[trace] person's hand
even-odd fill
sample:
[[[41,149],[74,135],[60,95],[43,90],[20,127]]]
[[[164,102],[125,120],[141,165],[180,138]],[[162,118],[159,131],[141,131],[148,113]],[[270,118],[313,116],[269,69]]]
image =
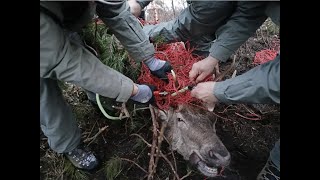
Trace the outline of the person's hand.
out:
[[[135,1],[137,0],[128,0],[128,3],[130,7],[130,11],[134,16],[139,17],[141,13],[142,9],[140,5]]]
[[[210,81],[212,82],[205,82],[197,84],[192,90],[191,92],[191,96],[201,100],[204,102],[207,107],[209,111],[213,111],[215,106],[219,101],[215,96],[213,90],[216,82]]]
[[[189,77],[192,82],[196,82],[196,83],[200,82],[206,78],[209,75],[213,74],[213,78],[214,80],[215,78],[215,74],[212,73],[216,70],[216,74],[217,74],[221,73],[219,71],[218,60],[210,56],[208,56],[208,57],[198,62],[193,64],[192,68],[189,73]]]
[[[151,74],[165,81],[167,81],[168,80],[167,73],[170,73],[171,69],[172,69],[171,64],[167,61],[161,60],[154,57],[153,57],[148,60],[144,61],[144,62],[148,67],[150,70]]]
[[[134,101],[144,104],[150,104],[154,103],[155,99],[154,98],[153,92],[155,88],[154,86],[146,85],[144,85],[134,84],[133,91],[130,99],[132,99]]]

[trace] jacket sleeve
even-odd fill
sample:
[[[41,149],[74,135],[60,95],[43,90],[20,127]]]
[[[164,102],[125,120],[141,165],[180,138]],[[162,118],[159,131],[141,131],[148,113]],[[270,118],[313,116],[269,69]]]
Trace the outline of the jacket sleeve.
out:
[[[114,98],[119,102],[125,102],[130,98],[133,88],[133,82],[131,80],[120,73],[104,65],[90,52],[78,44],[70,40],[65,34],[62,28],[48,16],[40,12],[40,78],[49,78],[72,83],[92,92],[99,94],[106,97]]]
[[[216,34],[216,39],[212,45],[209,51],[211,56],[219,60],[219,61],[226,62],[229,58],[249,37],[253,35],[258,28],[263,24],[267,17],[265,14],[265,6],[266,2],[249,2],[241,1],[237,2],[237,6],[235,11],[230,18],[227,23],[217,29]]]
[[[280,54],[273,60],[258,66],[245,73],[234,78],[219,82],[218,81],[214,87],[214,94],[221,102],[228,103],[260,103],[267,104],[276,103],[280,104]]]
[[[155,53],[154,47],[150,42],[148,38],[144,33],[141,26],[136,18],[130,12],[128,3],[125,1],[97,1],[97,13],[99,17],[110,29],[112,33],[114,33],[117,38],[125,48],[129,54],[136,62],[140,62],[148,59],[154,56],[154,51]]]

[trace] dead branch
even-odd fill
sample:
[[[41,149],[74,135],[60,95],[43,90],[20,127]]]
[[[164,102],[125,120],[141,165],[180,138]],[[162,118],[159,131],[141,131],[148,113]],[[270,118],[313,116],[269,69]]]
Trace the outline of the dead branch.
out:
[[[232,62],[232,63],[228,68],[228,69],[223,72],[215,79],[213,80],[217,82],[223,79],[226,74],[227,74],[234,68],[235,64],[236,55],[235,54]]]
[[[226,112],[228,108],[234,106],[232,105],[228,105],[223,111],[219,112],[218,113],[222,114]]]
[[[120,110],[119,120],[120,119],[129,118],[130,116],[130,115],[126,107],[126,104],[124,103],[122,103],[121,107],[113,106],[111,107],[115,109]]]
[[[106,126],[102,127],[101,129],[99,129],[98,133],[93,136],[94,137],[88,138],[83,141],[84,143],[89,142],[87,146],[89,146],[98,136],[100,134],[107,129],[108,126]]]
[[[261,118],[261,116],[256,114],[257,113],[253,113],[255,112],[243,104],[241,105],[250,113],[255,116],[259,118]]]
[[[170,148],[171,152],[169,154],[171,153],[173,158],[175,170],[177,171],[177,168],[176,159],[173,151],[172,148]],[[163,137],[168,144],[170,144],[169,140],[164,136]],[[166,123],[166,125],[167,125],[167,124]]]
[[[152,145],[146,141],[143,137],[137,134],[132,134],[129,136],[137,136],[146,144],[147,144],[148,147],[151,147]]]
[[[252,118],[244,116],[236,112],[235,113],[235,114],[245,119],[252,120],[260,120],[262,119],[258,117],[256,118]]]
[[[146,145],[144,148],[135,159],[138,160],[144,151],[147,147]],[[132,168],[133,164],[129,167],[128,166],[128,171]],[[146,173],[147,175],[147,172]]]
[[[210,113],[212,113],[216,116],[220,118],[225,120],[232,121],[231,119],[225,118],[213,112]]]
[[[157,124],[155,113],[153,108],[151,104],[149,107],[151,114],[153,130],[153,135],[152,144],[148,143],[143,137],[137,134],[132,134],[129,136],[136,136],[140,138],[148,147],[151,147],[151,151],[147,154],[151,157],[150,158],[148,170],[148,175],[146,175],[147,179],[150,180],[154,178],[154,174],[156,173],[156,168],[160,157],[164,158],[165,160],[169,165],[174,174],[174,177],[179,180],[180,180],[179,176],[177,173],[177,168],[176,161],[174,155],[171,148],[171,152],[174,159],[174,167],[172,164],[167,158],[161,151],[161,145],[164,138],[169,144],[169,142],[164,135],[164,131],[167,125],[167,123],[166,122],[162,122],[160,132],[158,128],[158,122]]]
[[[130,115],[126,107],[126,104],[124,103],[122,103],[122,107],[123,113],[124,113],[126,117],[130,117]]]
[[[182,180],[188,177],[188,175],[189,177],[192,172],[193,171],[191,171],[189,171],[186,175],[181,178],[180,180]]]
[[[124,160],[132,163],[138,167],[143,171],[146,173],[148,172],[145,170],[139,165],[135,162],[129,159],[123,158],[119,158],[122,160]]]
[[[161,157],[163,157],[167,163],[168,163],[171,168],[171,169],[173,172],[175,176],[178,180],[180,180],[179,176],[175,170],[172,164],[162,152],[160,152]]]
[[[97,123],[97,122],[96,120],[88,136],[87,136],[88,138],[91,134],[94,128]]]
[[[177,165],[175,156],[173,151],[171,147],[171,153],[173,158],[175,170],[177,171]]]
[[[164,122],[163,120],[162,125],[158,138],[158,145],[156,151],[156,157],[153,171],[155,171],[152,173],[156,173],[156,168],[158,163],[159,157],[159,155],[161,151],[161,145],[163,140],[164,134],[163,136],[164,130],[167,126],[167,122],[165,120]]]
[[[150,107],[136,108],[136,104],[134,104],[133,115],[134,116],[135,116],[137,111],[140,110],[150,109],[148,108]]]
[[[157,124],[154,112],[152,105],[149,105],[150,110],[153,124],[153,136],[151,149],[150,156],[149,166],[148,171],[149,175],[148,176],[148,180],[149,180],[153,179],[153,175],[155,163],[154,158],[154,154],[156,147],[157,141],[156,143],[157,139],[157,127],[156,122]]]

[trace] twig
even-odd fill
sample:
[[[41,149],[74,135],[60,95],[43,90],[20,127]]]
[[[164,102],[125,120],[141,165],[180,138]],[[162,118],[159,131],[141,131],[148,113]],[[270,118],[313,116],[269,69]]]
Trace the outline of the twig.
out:
[[[173,151],[172,148],[170,148],[171,152],[169,154],[171,153],[173,158],[175,170],[177,171],[177,168],[176,159]],[[170,144],[171,144],[168,139],[164,136],[163,137],[169,145]]]
[[[89,146],[98,136],[100,134],[107,129],[108,126],[104,126],[103,128],[99,129],[98,133],[92,137],[90,138],[88,138],[83,141],[84,143],[89,142],[87,146]]]
[[[106,145],[107,141],[105,139],[103,134],[101,134],[102,137]],[[99,128],[100,126],[98,122],[97,120],[96,122],[98,126]]]
[[[221,114],[222,114],[226,112],[229,107],[233,106],[234,105],[229,105],[221,112],[217,112]]]
[[[124,103],[122,103],[122,108],[121,113],[122,115],[122,111],[125,115],[125,117],[130,117],[130,115],[126,107],[126,104]]]
[[[167,123],[168,122],[164,121],[163,120],[162,125],[158,138],[158,145],[156,151],[156,157],[154,165],[153,173],[156,173],[156,169],[159,158],[159,154],[161,150],[161,145],[163,140],[164,134],[163,136],[164,131],[165,127],[166,129]]]
[[[137,108],[135,108],[136,104],[134,104],[133,116],[134,115],[135,116],[137,111],[140,110],[144,110],[149,109],[149,107]]]
[[[154,152],[156,148],[157,134],[157,129],[155,116],[154,111],[152,105],[149,105],[150,110],[153,123],[153,137],[151,149],[150,156],[149,166],[148,171],[149,175],[148,176],[148,180],[153,179],[153,172],[154,172],[153,170],[155,165],[154,162]]]
[[[259,118],[261,118],[261,116],[256,114],[257,113],[252,112],[254,111],[248,108],[248,107],[243,104],[241,105],[249,112],[253,115]]]
[[[236,112],[235,113],[235,114],[243,118],[250,120],[260,120],[262,119],[258,117],[256,118],[250,118],[242,115]]]
[[[145,146],[143,149],[135,159],[138,160],[142,154],[143,151],[144,153],[144,150],[149,146]],[[132,168],[133,164],[129,167],[128,166],[128,171]],[[147,173],[147,172],[146,171],[146,173]]]
[[[186,175],[181,178],[180,180],[182,180],[188,177],[188,175],[189,177],[192,172],[193,171],[191,171],[189,171]]]
[[[136,132],[137,133],[141,131],[146,125],[149,125],[147,123],[145,124],[139,128]]]
[[[175,156],[173,151],[171,147],[171,152],[173,159],[176,172],[177,170],[177,165]]]
[[[124,160],[132,163],[138,167],[144,172],[147,173],[147,171],[145,170],[139,165],[135,162],[129,159],[123,158],[119,158],[122,160]]]
[[[97,123],[97,122],[96,120],[90,132],[87,137],[89,137],[91,134],[94,128]]]
[[[216,116],[220,118],[225,120],[232,121],[231,119],[225,118],[213,112],[210,113],[212,113]]]
[[[232,62],[232,63],[228,68],[228,69],[223,72],[215,79],[213,80],[217,82],[219,81],[228,73],[234,68],[235,64],[236,55],[235,54]]]
[[[151,147],[152,145],[146,141],[143,137],[137,134],[132,134],[129,136],[138,136],[143,142],[147,144],[147,146]]]
[[[122,103],[121,107],[113,106],[111,107],[118,110],[120,110],[120,114],[119,117],[120,119],[125,118],[129,118],[130,116],[130,115],[126,107],[125,103]],[[123,116],[124,113],[125,116]]]
[[[175,176],[178,180],[180,180],[179,176],[178,175],[173,167],[172,163],[168,160],[166,156],[161,152],[160,153],[161,157],[163,157],[167,163],[168,163],[171,168],[171,169],[173,172]]]

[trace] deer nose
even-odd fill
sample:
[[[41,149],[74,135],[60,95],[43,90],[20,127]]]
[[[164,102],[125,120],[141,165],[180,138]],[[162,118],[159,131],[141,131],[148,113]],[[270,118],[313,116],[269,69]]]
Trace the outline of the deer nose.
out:
[[[226,166],[229,165],[231,157],[229,152],[225,149],[221,149],[215,150],[217,149],[212,149],[208,152],[210,159],[210,161],[216,165],[222,166]]]
[[[218,153],[220,156],[225,157],[229,155],[228,151],[224,150],[219,150],[215,153]],[[217,158],[215,155],[214,151],[212,150],[210,150],[209,153],[210,158]]]

